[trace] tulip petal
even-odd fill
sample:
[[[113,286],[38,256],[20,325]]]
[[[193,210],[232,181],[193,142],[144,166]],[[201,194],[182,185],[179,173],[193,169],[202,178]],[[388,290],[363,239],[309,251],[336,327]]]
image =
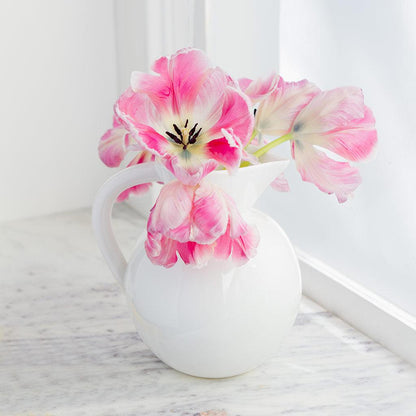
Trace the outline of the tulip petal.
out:
[[[320,93],[304,108],[297,118],[295,124],[296,130],[294,138],[326,148],[349,160],[358,161],[367,158],[375,147],[377,140],[377,133],[375,129],[375,119],[370,109],[364,105],[364,99],[361,89],[353,87],[344,87]]]
[[[206,154],[207,158],[213,159],[226,168],[232,170],[237,169],[239,166],[241,161],[243,148],[240,139],[231,132],[227,131],[223,129],[221,133],[225,136],[218,139],[212,140],[206,144],[205,149]]]
[[[152,69],[159,75],[152,75],[136,73],[132,79],[132,87],[148,95],[156,106],[167,112],[170,110],[171,114],[180,116],[192,109],[198,90],[206,75],[206,71],[210,68],[211,65],[207,56],[200,50],[189,48],[185,48],[180,50],[170,57],[163,57],[159,59],[153,64]]]
[[[205,266],[212,257],[214,250],[213,245],[207,244],[199,244],[195,242],[187,242],[185,243],[179,243],[177,247],[178,252],[185,264],[190,264],[195,266],[198,268]]]
[[[184,158],[180,156],[167,157],[164,161],[165,165],[169,171],[173,173],[178,180],[187,185],[194,186],[198,184],[204,177],[217,168],[218,164],[215,160],[207,160],[201,159],[194,155],[187,159]]]
[[[201,244],[211,244],[220,236],[225,233],[228,221],[228,211],[226,202],[223,196],[224,194],[220,189],[206,182],[202,182],[200,186],[196,189],[193,202],[192,217],[192,223],[191,240]]]
[[[239,85],[243,92],[248,95],[251,100],[253,104],[255,104],[262,100],[271,93],[272,93],[277,86],[280,76],[276,73],[271,73],[268,77],[264,78],[260,78],[254,81],[250,79],[246,78],[242,78],[238,80]]]
[[[129,87],[119,98],[116,103],[114,109],[116,116],[129,132],[135,132],[137,124],[147,124],[148,120],[146,108],[146,100],[148,100],[145,95],[135,92]]]
[[[260,239],[258,231],[256,227],[252,226],[248,226],[246,232],[232,241],[232,258],[235,263],[241,265],[245,263],[250,259],[254,257],[257,253],[257,247]]]
[[[295,82],[286,82],[280,77],[277,87],[260,105],[256,114],[256,125],[255,129],[265,135],[277,136],[281,136],[287,133],[291,130],[294,120],[299,113],[312,99],[319,91],[319,88],[306,80]]]
[[[145,242],[145,250],[149,259],[150,259],[152,263],[157,265],[161,265],[167,268],[172,267],[177,261],[177,257],[176,252],[178,243],[175,241],[159,234],[155,234],[148,233],[147,238]]]
[[[247,224],[242,217],[233,199],[229,195],[225,195],[229,213],[229,230],[231,239],[237,238],[247,232]]]
[[[119,126],[110,129],[101,137],[98,148],[99,156],[103,163],[110,167],[118,167],[124,158],[126,153],[126,136],[128,136],[128,133],[123,126]]]
[[[176,110],[179,115],[184,110],[191,110],[198,92],[200,86],[206,75],[206,71],[211,67],[211,63],[205,53],[197,49],[187,48],[179,51],[170,58],[168,70],[175,97]],[[161,65],[160,64],[156,66],[160,69]]]
[[[283,173],[282,173],[271,183],[271,187],[276,190],[280,192],[289,192],[290,190],[289,184]]]
[[[204,131],[208,131],[213,126],[217,123],[221,116],[225,93],[229,81],[226,74],[219,68],[214,68],[206,71],[206,75],[204,81],[199,85],[199,89],[195,99],[194,104],[190,112],[192,115],[192,120],[198,121],[202,126]]]
[[[124,191],[117,197],[117,201],[120,202],[125,200],[132,194],[137,195],[141,195],[145,193],[149,190],[153,183],[143,183],[145,184],[140,184],[129,188]],[[138,164],[149,162],[154,160],[154,156],[148,152],[142,151],[135,156],[129,163],[127,166],[128,167]]]
[[[191,220],[191,213],[194,194],[194,188],[185,185],[178,181],[174,181],[163,186],[157,199],[155,204],[152,209],[148,220],[147,229],[148,233],[155,234],[159,233],[181,242],[188,241],[190,237]]]
[[[292,142],[292,155],[296,162],[296,166],[303,180],[314,184],[322,191],[329,194],[335,193],[339,202],[344,203],[361,182],[361,178],[357,169],[349,165],[349,163],[336,161],[330,158],[323,152],[318,150],[308,143],[300,142]]]
[[[229,258],[232,252],[232,246],[233,248],[232,241],[233,241],[231,237],[230,236],[230,225],[228,225],[226,232],[221,236],[218,238],[215,244],[214,257],[218,259],[225,260]]]
[[[251,109],[251,105],[247,96],[236,89],[228,86],[225,91],[222,106],[222,112],[220,117],[216,123],[211,128],[207,134],[213,137],[222,137],[222,130],[233,131],[233,134],[239,138],[243,146],[247,144],[251,136],[254,123],[254,118]]]

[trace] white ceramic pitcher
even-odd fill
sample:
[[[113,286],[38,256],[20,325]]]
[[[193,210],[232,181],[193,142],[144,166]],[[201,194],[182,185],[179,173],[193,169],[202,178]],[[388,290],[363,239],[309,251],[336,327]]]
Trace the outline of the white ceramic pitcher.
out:
[[[259,228],[260,240],[256,256],[244,265],[236,266],[230,261],[211,260],[203,269],[184,264],[180,258],[173,267],[168,269],[152,264],[144,252],[145,230],[140,237],[131,259],[127,263],[115,240],[111,225],[111,210],[116,197],[124,190],[137,184],[155,181],[168,182],[174,178],[161,164],[149,163],[130,167],[115,174],[99,190],[93,208],[93,225],[99,247],[112,272],[124,290],[130,304],[134,323],[143,341],[162,361],[181,372],[200,377],[216,378],[232,376],[246,372],[256,367],[275,354],[282,340],[292,325],[296,316],[301,296],[301,284],[299,266],[293,247],[286,235],[277,223],[268,216],[252,207],[273,179],[286,168],[288,161],[274,161],[239,169],[235,175],[230,175],[225,171],[215,171],[209,174],[206,179],[218,185],[233,197],[244,219]]]

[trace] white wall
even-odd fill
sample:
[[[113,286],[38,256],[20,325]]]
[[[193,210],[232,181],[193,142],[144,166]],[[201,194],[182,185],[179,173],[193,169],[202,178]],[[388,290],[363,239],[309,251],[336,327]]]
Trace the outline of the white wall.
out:
[[[340,206],[334,197],[323,194],[310,184],[303,183],[292,165],[287,173],[293,190],[288,194],[281,194],[270,191],[262,201],[262,207],[277,218],[297,246],[307,253],[321,260],[411,313],[416,314],[416,116],[416,1],[365,0],[336,1],[332,0],[282,0],[280,24],[280,73],[290,81],[306,77],[326,89],[344,85],[355,85],[363,88],[367,104],[374,110],[379,134],[378,154],[375,160],[361,166],[363,184],[359,187],[353,200]]]
[[[0,221],[61,211],[90,205],[96,190],[109,174],[108,168],[103,166],[97,156],[97,141],[112,120],[112,106],[116,98],[117,88],[113,0],[3,0],[0,4],[0,48],[1,52],[0,81],[1,100],[0,105],[1,122],[0,145]]]
[[[206,50],[213,62],[226,70],[235,77],[255,77],[267,74],[273,70],[277,69],[279,58],[279,0],[206,0]]]

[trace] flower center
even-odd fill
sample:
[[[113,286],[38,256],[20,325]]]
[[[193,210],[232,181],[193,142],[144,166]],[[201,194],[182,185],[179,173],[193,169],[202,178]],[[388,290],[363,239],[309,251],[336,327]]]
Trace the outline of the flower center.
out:
[[[179,145],[183,146],[183,150],[187,149],[188,145],[196,143],[196,141],[203,127],[200,127],[197,131],[198,122],[190,129],[188,129],[188,118],[183,127],[179,128],[177,124],[173,123],[173,132],[169,131],[165,132],[170,140]]]

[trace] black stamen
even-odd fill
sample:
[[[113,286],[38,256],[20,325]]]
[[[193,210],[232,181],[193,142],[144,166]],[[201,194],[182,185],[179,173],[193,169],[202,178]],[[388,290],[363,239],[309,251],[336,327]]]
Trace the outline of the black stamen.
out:
[[[193,144],[197,141],[196,140],[200,133],[202,129],[202,127],[191,137],[189,137],[188,142],[188,143]]]
[[[196,123],[189,132],[188,137],[192,137],[195,132],[196,128],[198,124],[199,123]]]
[[[182,140],[183,141],[182,131],[179,128],[176,124],[173,124],[173,126],[176,132],[180,137]]]
[[[173,141],[174,139],[174,142],[178,144],[182,144],[182,140],[172,133],[167,131],[165,132]]]
[[[184,128],[186,128],[188,124],[188,120],[187,118]]]
[[[254,117],[256,115],[257,109],[254,109]]]

